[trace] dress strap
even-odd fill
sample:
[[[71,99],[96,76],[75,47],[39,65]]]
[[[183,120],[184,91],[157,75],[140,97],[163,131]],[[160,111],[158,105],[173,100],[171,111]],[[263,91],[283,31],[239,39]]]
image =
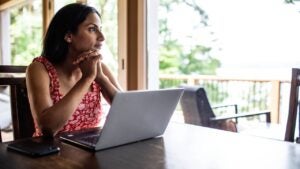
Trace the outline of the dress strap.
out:
[[[52,63],[48,61],[45,57],[39,56],[41,57],[36,57],[33,61],[33,62],[36,61],[42,63],[45,67],[48,72],[48,74],[50,78],[50,91],[51,89],[50,93],[57,93],[54,95],[59,95],[59,87],[60,87],[58,78],[56,69],[55,68],[52,64]],[[57,100],[53,98],[55,102],[57,101]]]

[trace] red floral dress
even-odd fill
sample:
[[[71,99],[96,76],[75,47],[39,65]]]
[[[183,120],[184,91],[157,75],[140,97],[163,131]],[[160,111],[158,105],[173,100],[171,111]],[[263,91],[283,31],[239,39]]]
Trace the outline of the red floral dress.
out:
[[[103,114],[103,110],[101,105],[100,102],[101,101],[100,92],[101,89],[99,85],[94,81],[92,84],[92,91],[86,93],[80,104],[67,122],[59,132],[68,131],[78,130],[86,128],[98,127],[100,123],[101,118]],[[43,64],[47,70],[50,78],[50,93],[53,103],[54,104],[61,100],[63,96],[60,92],[59,89],[60,88],[59,81],[58,79],[56,70],[52,64],[44,57],[38,57],[33,60],[39,62]],[[34,136],[40,136],[43,134],[35,121],[35,131]]]

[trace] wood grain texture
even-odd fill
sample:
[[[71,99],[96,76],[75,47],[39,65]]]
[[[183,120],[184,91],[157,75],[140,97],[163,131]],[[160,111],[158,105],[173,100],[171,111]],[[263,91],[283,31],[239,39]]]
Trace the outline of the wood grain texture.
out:
[[[0,144],[0,168],[11,169],[16,169],[20,168],[25,169],[54,169],[81,169],[85,168],[92,169],[114,169],[118,168],[127,169],[181,169],[185,168],[190,169],[210,168],[219,169],[230,169],[251,168],[260,169],[270,168],[275,169],[284,168],[295,169],[299,167],[300,159],[295,157],[300,157],[300,146],[289,142],[278,141],[256,137],[252,137],[240,134],[208,128],[177,123],[170,123],[164,135],[160,137],[96,152],[91,152],[63,143],[59,143],[61,149],[60,153],[39,158],[32,158],[14,152],[6,151],[6,144]]]

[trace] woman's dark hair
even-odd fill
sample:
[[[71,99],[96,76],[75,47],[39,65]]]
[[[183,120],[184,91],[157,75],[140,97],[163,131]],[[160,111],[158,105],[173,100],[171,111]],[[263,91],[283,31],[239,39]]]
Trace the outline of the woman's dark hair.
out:
[[[67,33],[76,33],[79,25],[83,22],[90,13],[96,13],[100,17],[99,12],[95,8],[79,3],[73,3],[65,6],[58,11],[55,15],[50,23],[46,34],[44,38],[43,50],[41,55],[46,58],[52,63],[56,64],[64,61],[68,50],[68,44],[64,38]]]

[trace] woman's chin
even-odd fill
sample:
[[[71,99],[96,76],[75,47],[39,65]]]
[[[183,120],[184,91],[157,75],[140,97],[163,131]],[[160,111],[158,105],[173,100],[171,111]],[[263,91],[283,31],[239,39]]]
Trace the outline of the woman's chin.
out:
[[[94,48],[96,50],[101,50],[102,45],[95,45]]]

